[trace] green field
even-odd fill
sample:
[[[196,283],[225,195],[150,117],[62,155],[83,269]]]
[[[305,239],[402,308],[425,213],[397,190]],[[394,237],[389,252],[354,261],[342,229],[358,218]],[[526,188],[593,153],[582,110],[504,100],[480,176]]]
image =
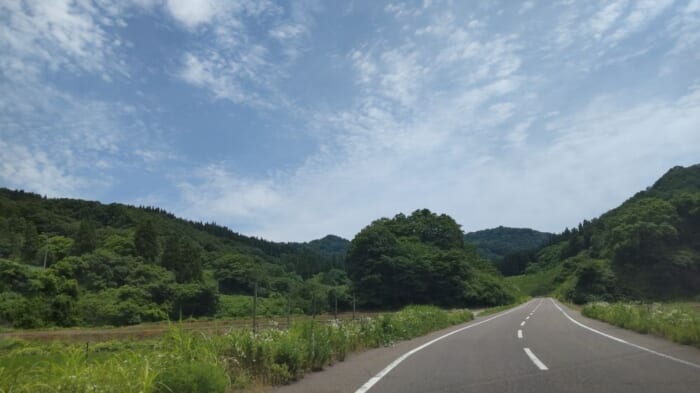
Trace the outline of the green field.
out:
[[[160,337],[141,340],[131,339],[110,340],[90,345],[67,341],[38,342],[9,337],[0,338],[0,393],[89,392],[159,393],[164,392],[219,393],[232,392],[257,386],[284,384],[300,378],[306,372],[323,369],[327,365],[343,360],[348,353],[368,348],[390,345],[395,341],[408,339],[473,319],[473,314],[468,310],[447,311],[431,306],[409,306],[399,312],[330,323],[309,320],[294,322],[289,329],[269,328],[255,334],[249,329],[230,329],[222,333],[186,330],[182,324],[174,324]]]
[[[559,268],[556,267],[546,270],[539,271],[535,273],[506,277],[505,279],[506,283],[512,287],[522,296],[542,296],[551,294],[556,288],[555,280],[559,272]]]

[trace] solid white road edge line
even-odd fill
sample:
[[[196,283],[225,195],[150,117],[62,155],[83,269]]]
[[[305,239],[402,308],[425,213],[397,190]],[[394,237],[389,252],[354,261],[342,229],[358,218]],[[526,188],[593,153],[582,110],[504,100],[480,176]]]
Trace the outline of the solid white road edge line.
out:
[[[667,359],[673,361],[692,367],[700,369],[700,365],[659,352],[627,341],[605,333],[590,327],[574,319],[565,312],[554,300],[550,298],[550,299],[557,309],[565,315],[570,321],[579,326],[600,335],[617,342],[628,345],[633,347],[647,352]]]
[[[524,338],[523,337],[522,329],[521,331],[520,328],[517,332],[517,337],[520,339]]]
[[[548,368],[530,349],[526,347],[524,350],[527,355],[530,359],[540,370],[544,371],[548,370]]]
[[[525,306],[530,302],[528,302],[521,305],[482,321],[458,329],[434,339],[405,353],[391,363],[355,391],[355,393],[364,393],[368,391],[385,376],[392,370],[409,357],[414,354],[438,341],[457,333],[485,323],[508,314]]]

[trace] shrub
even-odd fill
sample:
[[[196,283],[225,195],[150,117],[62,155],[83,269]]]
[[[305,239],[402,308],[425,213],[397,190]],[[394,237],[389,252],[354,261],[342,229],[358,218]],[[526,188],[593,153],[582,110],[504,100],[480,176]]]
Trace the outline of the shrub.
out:
[[[226,388],[228,381],[226,374],[220,367],[210,363],[199,361],[187,361],[177,363],[165,370],[156,377],[154,388],[154,393],[225,393]]]

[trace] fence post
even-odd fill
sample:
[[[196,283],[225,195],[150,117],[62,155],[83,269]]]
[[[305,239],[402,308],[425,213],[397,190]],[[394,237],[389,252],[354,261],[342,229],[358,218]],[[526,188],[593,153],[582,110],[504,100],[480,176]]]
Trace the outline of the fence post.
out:
[[[89,362],[89,341],[86,341],[85,348],[85,358],[86,366]]]

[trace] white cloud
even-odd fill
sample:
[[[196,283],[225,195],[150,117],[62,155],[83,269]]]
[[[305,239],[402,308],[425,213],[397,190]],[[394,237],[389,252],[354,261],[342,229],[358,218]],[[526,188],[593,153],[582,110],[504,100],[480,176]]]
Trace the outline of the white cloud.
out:
[[[535,5],[536,4],[532,1],[526,1],[524,2],[523,2],[518,11],[518,14],[522,15],[532,9]]]
[[[182,193],[185,214],[191,216],[214,220],[223,218],[239,221],[259,217],[273,209],[278,208],[281,202],[281,198],[275,190],[271,181],[257,181],[234,175],[227,170],[223,165],[213,164],[197,169],[185,179],[179,183],[178,187]]]
[[[0,21],[0,50],[4,55],[0,63],[6,77],[15,80],[24,81],[29,76],[36,76],[44,66],[50,72],[62,71],[100,73],[117,68],[112,62],[113,50],[109,44],[111,40],[103,25],[112,21],[109,17],[100,18],[100,9],[90,2],[75,2],[67,0],[55,1],[12,1],[0,3]]]
[[[608,39],[614,42],[619,41],[643,29],[653,20],[674,3],[674,0],[640,0],[634,2],[634,7],[622,22],[622,26],[614,31]]]
[[[212,0],[167,0],[166,6],[171,15],[178,21],[182,23],[189,28],[194,28],[201,24],[210,22],[216,13],[221,11],[217,10],[216,3]]]
[[[214,98],[230,100],[234,103],[267,108],[277,105],[284,100],[274,85],[286,76],[286,68],[300,57],[304,40],[309,35],[309,28],[313,23],[314,6],[295,2],[287,13],[280,7],[270,1],[245,1],[239,2],[209,1],[200,12],[188,13],[187,9],[196,5],[188,1],[167,3],[171,13],[190,30],[192,42],[196,42],[182,57],[181,67],[176,73],[182,80],[196,87],[204,89],[212,94]],[[271,59],[271,48],[276,49],[275,45],[280,45],[287,58],[287,63]],[[268,37],[251,34],[251,29],[257,29],[260,25],[268,27]],[[275,39],[276,44],[266,38]]]
[[[52,160],[50,155],[43,151],[33,151],[24,146],[14,144],[0,140],[0,179],[5,187],[24,189],[45,195],[54,196],[74,196],[78,194],[78,190],[85,185],[84,179],[69,174]]]
[[[608,4],[596,14],[590,23],[591,30],[596,38],[600,38],[606,31],[612,27],[614,23],[620,17],[627,4],[627,0],[615,1]]]

